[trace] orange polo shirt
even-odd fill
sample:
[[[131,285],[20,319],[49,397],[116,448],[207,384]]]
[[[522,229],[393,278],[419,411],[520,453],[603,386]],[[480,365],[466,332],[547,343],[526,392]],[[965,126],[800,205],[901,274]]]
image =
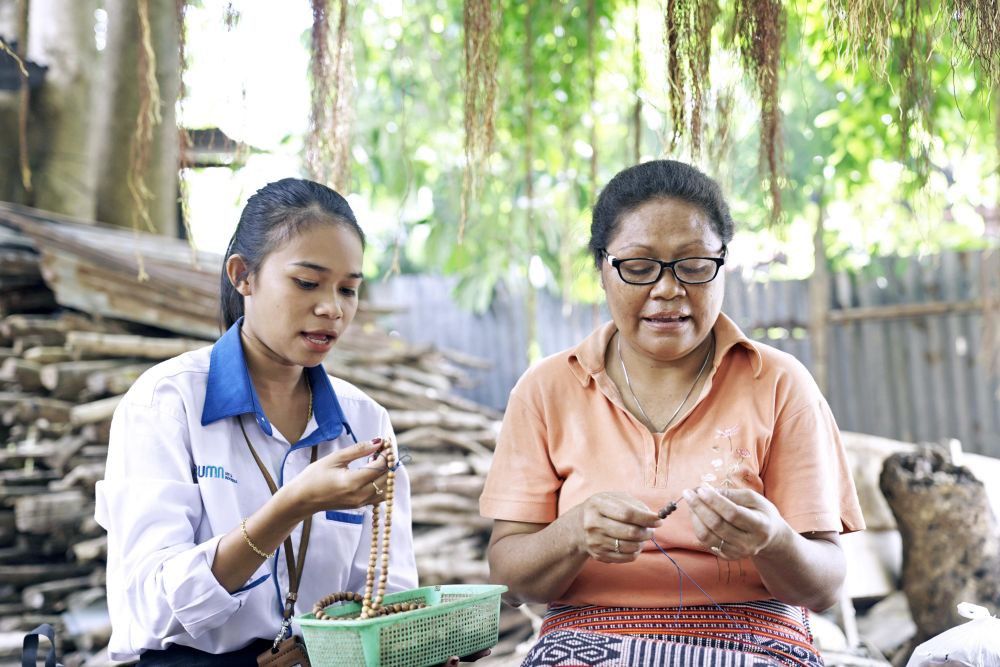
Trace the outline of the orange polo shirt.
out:
[[[824,397],[804,366],[790,355],[747,339],[729,318],[721,314],[714,327],[716,346],[711,372],[695,405],[664,433],[653,434],[625,409],[621,396],[605,369],[605,351],[617,327],[605,323],[575,348],[548,357],[526,371],[512,391],[480,503],[481,515],[494,519],[547,524],[598,492],[627,492],[655,511],[681,496],[682,491],[706,483],[719,487],[751,488],[769,499],[794,530],[852,532],[865,526],[837,426]],[[589,559],[559,603],[647,607],[711,603],[687,577],[680,587],[677,568],[648,541],[637,560],[628,564],[608,564]],[[696,540],[686,501],[655,532],[655,539],[716,603],[771,599],[750,559],[728,562],[717,558]]]

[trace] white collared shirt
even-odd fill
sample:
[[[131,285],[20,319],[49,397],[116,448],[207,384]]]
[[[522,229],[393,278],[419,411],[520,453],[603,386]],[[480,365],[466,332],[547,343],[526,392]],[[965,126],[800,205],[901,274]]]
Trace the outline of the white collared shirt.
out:
[[[107,590],[113,630],[109,648],[112,659],[130,660],[146,649],[161,649],[176,643],[216,654],[236,650],[258,638],[273,639],[279,629],[281,600],[288,591],[288,575],[283,552],[264,562],[241,590],[229,594],[210,571],[219,540],[270,499],[269,490],[247,447],[236,416],[219,416],[250,400],[252,413],[242,417],[247,435],[276,482],[293,479],[310,463],[311,443],[326,434],[340,418],[344,426],[336,438],[318,442],[319,458],[353,444],[352,432],[358,440],[394,437],[387,412],[353,385],[325,374],[319,367],[308,369],[313,388],[315,416],[309,422],[303,439],[293,447],[263,416],[245,368],[237,331],[230,330],[216,345],[175,357],[148,370],[123,398],[113,418],[105,480],[98,482],[96,519],[108,532]],[[317,599],[337,590],[363,591],[371,541],[371,507],[315,514],[295,614],[308,613]],[[398,468],[395,480],[388,591],[404,590],[418,585],[412,540],[409,480],[404,467]],[[213,409],[217,418],[206,425],[203,410]],[[298,554],[300,524],[290,536]],[[273,464],[284,456],[283,471]],[[271,572],[277,573],[280,597]],[[216,380],[210,383],[210,363]]]

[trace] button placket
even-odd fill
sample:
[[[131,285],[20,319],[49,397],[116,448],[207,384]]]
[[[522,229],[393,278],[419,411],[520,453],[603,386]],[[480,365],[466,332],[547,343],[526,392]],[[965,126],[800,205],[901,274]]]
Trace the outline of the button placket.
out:
[[[658,436],[658,444],[659,456],[657,460],[656,477],[655,486],[659,488],[666,488],[668,484],[670,463],[673,454],[672,450],[673,438],[671,432],[669,431]]]
[[[655,487],[657,476],[657,454],[656,437],[642,424],[629,413],[630,420],[634,428],[637,428],[643,440],[643,464],[642,468],[643,486],[648,487]]]

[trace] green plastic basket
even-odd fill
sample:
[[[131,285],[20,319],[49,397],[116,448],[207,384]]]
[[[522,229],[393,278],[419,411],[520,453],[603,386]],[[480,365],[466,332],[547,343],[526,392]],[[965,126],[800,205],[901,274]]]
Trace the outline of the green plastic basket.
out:
[[[364,620],[317,620],[312,613],[297,617],[311,663],[315,667],[351,666],[382,667],[426,667],[443,664],[450,656],[465,656],[496,645],[499,632],[500,595],[508,589],[501,585],[439,585],[408,590],[385,596],[384,605],[415,601],[427,603],[426,608]],[[360,614],[361,604],[352,602],[331,605],[324,611],[334,617]]]

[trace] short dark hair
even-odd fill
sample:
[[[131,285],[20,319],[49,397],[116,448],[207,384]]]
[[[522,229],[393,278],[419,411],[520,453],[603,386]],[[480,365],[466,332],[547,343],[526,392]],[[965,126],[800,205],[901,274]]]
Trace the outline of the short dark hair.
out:
[[[287,178],[267,184],[251,196],[243,210],[239,222],[223,259],[220,290],[220,320],[224,331],[230,328],[244,313],[243,297],[229,280],[225,266],[230,256],[237,254],[242,257],[250,273],[257,271],[267,256],[294,235],[315,224],[322,222],[343,224],[357,234],[364,249],[365,237],[350,206],[343,196],[321,184],[304,179]]]
[[[649,201],[660,198],[675,198],[697,206],[703,210],[724,245],[728,245],[734,235],[734,224],[727,204],[718,183],[691,165],[673,160],[654,160],[624,169],[614,176],[603,189],[592,212],[591,236],[589,247],[599,268],[602,260],[602,253],[617,230],[621,216]]]

